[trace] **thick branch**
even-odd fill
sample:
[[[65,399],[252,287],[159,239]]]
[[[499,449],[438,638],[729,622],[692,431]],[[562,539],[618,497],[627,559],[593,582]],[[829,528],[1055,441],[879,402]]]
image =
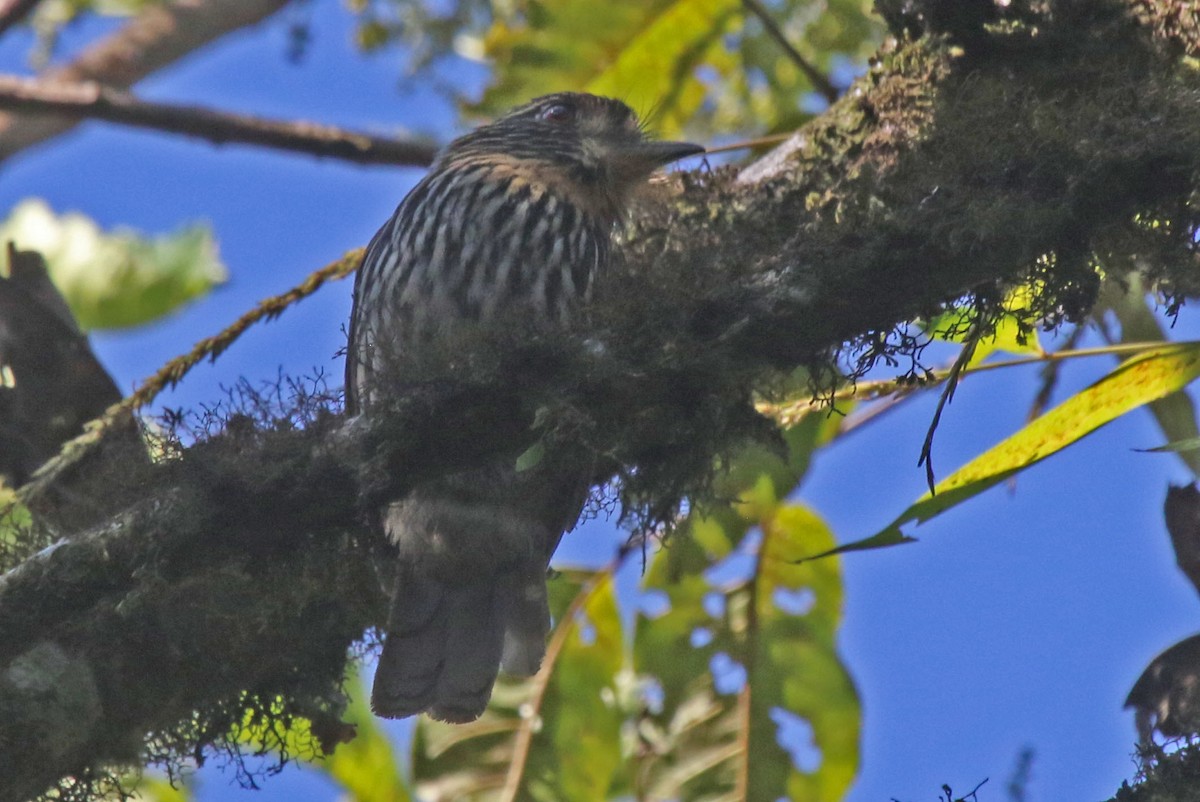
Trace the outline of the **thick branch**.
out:
[[[0,6],[0,37],[10,29],[25,20],[43,0],[5,0]]]
[[[189,708],[210,710],[238,687],[294,699],[321,698],[317,685],[334,683],[343,666],[332,657],[381,612],[366,580],[337,573],[362,568],[365,532],[356,515],[432,475],[526,450],[535,435],[554,448],[586,448],[623,476],[628,507],[661,519],[683,495],[702,496],[715,457],[765,433],[749,402],[779,368],[829,366],[829,352],[850,341],[864,360],[904,350],[886,342],[896,326],[970,292],[993,293],[1024,280],[1043,290],[1042,315],[1081,314],[1089,308],[1097,260],[1113,275],[1147,264],[1145,253],[1169,255],[1150,277],[1190,291],[1196,288],[1192,198],[1200,175],[1200,76],[1182,63],[1166,29],[1148,18],[1147,1],[1061,3],[1036,33],[1019,26],[989,26],[962,40],[942,31],[895,50],[826,114],[771,157],[738,176],[727,172],[682,176],[671,201],[643,211],[628,243],[626,267],[605,279],[582,330],[488,353],[458,355],[475,386],[398,391],[387,433],[364,437],[325,418],[305,431],[263,430],[236,419],[227,435],[141,476],[98,476],[95,495],[108,509],[89,528],[0,582],[0,712],[36,709],[34,692],[10,679],[30,665],[59,661],[62,677],[82,677],[72,703],[41,706],[80,721],[79,748],[32,745],[22,756],[40,780],[120,757],[133,740]],[[176,632],[153,666],[155,682],[123,683],[133,651],[155,652],[155,639]],[[38,720],[0,714],[0,743],[22,743]],[[217,603],[227,586],[251,604],[233,612]],[[258,662],[245,658],[253,631],[270,640]],[[305,638],[274,638],[299,620],[309,627]],[[180,586],[200,602],[180,604]]]
[[[145,102],[129,93],[93,83],[68,84],[0,75],[0,109],[73,119],[97,119],[131,126],[192,136],[217,144],[242,143],[346,160],[362,164],[396,164],[425,166],[431,162],[437,148],[426,140],[385,138],[307,122],[280,121],[227,113],[201,107]]]
[[[97,82],[115,88],[128,88],[141,79],[230,32],[259,22],[281,9],[290,0],[174,0],[168,3],[150,5],[127,24],[109,37],[88,48],[69,64],[47,70],[38,77],[48,82],[63,83]],[[73,128],[78,121],[70,118],[0,114],[0,162],[20,151]]]

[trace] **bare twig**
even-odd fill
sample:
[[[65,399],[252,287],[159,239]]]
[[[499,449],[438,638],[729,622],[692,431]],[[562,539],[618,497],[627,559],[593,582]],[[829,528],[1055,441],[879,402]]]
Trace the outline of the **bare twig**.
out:
[[[96,81],[110,87],[125,88],[207,44],[233,31],[258,23],[283,8],[290,0],[175,0],[171,2],[151,4],[111,35],[87,48],[68,64],[45,71],[38,77],[47,81],[70,83]],[[0,161],[73,128],[79,120],[61,117],[0,114]]]
[[[768,33],[783,49],[788,56],[808,79],[816,91],[820,92],[831,104],[839,98],[839,92],[824,74],[813,65],[790,43],[782,30],[765,7],[757,0],[741,0],[747,12],[758,18]]]
[[[3,0],[0,4],[0,35],[6,33],[9,29],[25,20],[42,0]]]
[[[125,125],[187,135],[219,144],[236,142],[347,160],[364,164],[388,164],[429,165],[436,151],[434,144],[423,140],[385,138],[307,122],[280,121],[223,112],[196,106],[145,102],[125,91],[104,86],[94,82],[62,83],[0,74],[0,109],[58,115],[74,119],[97,119]]]
[[[961,375],[964,369],[971,361],[984,329],[981,322],[977,320],[968,334],[961,351],[946,377],[944,390],[940,396],[923,444],[917,465],[925,467],[927,483],[931,494],[935,494],[935,477],[932,461],[932,450],[933,440],[943,412],[947,404],[952,401]]]

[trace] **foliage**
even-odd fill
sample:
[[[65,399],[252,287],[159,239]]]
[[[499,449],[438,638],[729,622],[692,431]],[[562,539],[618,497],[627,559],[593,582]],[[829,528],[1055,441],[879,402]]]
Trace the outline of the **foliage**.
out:
[[[45,257],[52,280],[66,299],[77,321],[84,330],[121,328],[148,323],[209,292],[215,286],[225,281],[226,269],[219,259],[211,232],[203,226],[193,226],[171,235],[149,238],[124,229],[105,234],[93,221],[78,213],[56,215],[42,200],[30,199],[18,204],[0,225],[0,242],[15,242],[19,248],[37,251]]]
[[[431,9],[439,5],[419,0],[357,0],[352,5],[361,15],[360,39],[366,48],[379,48],[392,41],[417,42],[415,68],[452,53],[491,64],[491,81],[481,100],[470,104],[472,114],[493,116],[536,95],[563,90],[586,91],[623,98],[643,114],[662,136],[676,136],[686,128],[694,136],[788,130],[806,120],[814,107],[809,98],[816,88],[740,0],[622,0],[600,4],[587,0],[530,0],[456,3],[442,16]],[[879,43],[882,31],[866,0],[787,0],[768,4],[770,12],[793,45],[817,69],[825,73],[862,61]]]
[[[60,35],[65,26],[88,14],[109,17],[125,17],[135,14],[146,7],[164,0],[43,0],[37,4],[30,23],[37,35],[37,45],[32,55],[32,61],[37,65],[43,65],[50,59],[56,49]]]
[[[611,571],[567,571],[551,583],[556,624],[543,673],[524,683],[502,678],[488,712],[476,723],[454,727],[422,718],[415,735],[413,773],[420,797],[431,800],[635,798],[649,800],[721,798],[837,800],[855,775],[858,757],[859,706],[855,689],[835,650],[841,607],[840,577],[836,560],[798,563],[798,558],[832,547],[832,536],[811,510],[783,501],[783,494],[800,480],[812,450],[832,436],[837,427],[818,415],[787,432],[788,458],[758,448],[747,450],[731,465],[719,494],[737,501],[692,512],[669,547],[656,552],[640,586],[645,603],[632,633],[623,632]]]

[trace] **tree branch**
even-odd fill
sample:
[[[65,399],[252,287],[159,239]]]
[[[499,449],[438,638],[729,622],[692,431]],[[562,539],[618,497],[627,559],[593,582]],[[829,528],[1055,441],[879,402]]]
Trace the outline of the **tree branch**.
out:
[[[34,711],[76,723],[73,745],[47,744],[28,735],[48,729],[45,717],[0,716],[0,743],[22,745],[21,763],[0,764],[0,801],[22,776],[59,777],[105,761],[136,760],[138,738],[198,711],[186,738],[172,729],[177,754],[212,745],[217,722],[241,721],[238,689],[333,714],[346,645],[385,611],[363,556],[373,543],[359,513],[434,475],[521,453],[539,436],[549,457],[565,448],[586,448],[624,481],[623,502],[652,521],[664,519],[681,497],[703,498],[715,459],[773,431],[751,408],[756,392],[800,364],[828,372],[840,347],[852,371],[896,355],[919,358],[915,345],[899,336],[905,321],[937,311],[970,291],[1024,282],[1038,289],[1033,311],[1052,320],[1085,314],[1094,299],[1097,261],[1110,276],[1142,268],[1180,295],[1200,290],[1192,233],[1200,223],[1192,198],[1200,177],[1200,78],[1180,56],[1189,46],[1156,18],[1150,0],[1055,4],[1037,30],[1000,25],[977,31],[968,48],[944,34],[908,41],[884,56],[854,89],[783,147],[750,169],[678,176],[671,200],[644,208],[629,232],[624,265],[605,277],[580,329],[522,343],[500,342],[455,357],[467,374],[434,387],[394,388],[395,409],[370,433],[324,412],[311,427],[292,431],[287,414],[232,419],[226,434],[131,476],[122,462],[97,476],[90,498],[100,514],[57,547],[0,579],[0,710]],[[18,679],[63,676],[54,695]],[[1174,1],[1161,0],[1162,14],[1177,13]]]
[[[435,145],[425,140],[387,138],[306,122],[279,121],[222,112],[201,107],[147,102],[138,99],[131,94],[92,82],[69,84],[0,75],[0,109],[78,120],[95,119],[136,127],[181,134],[206,140],[215,144],[242,143],[368,164],[429,165],[436,151]]]
[[[22,22],[32,13],[42,0],[5,0],[0,3],[0,37],[12,27]]]
[[[89,47],[69,64],[44,71],[38,77],[46,82],[75,84],[94,81],[114,88],[127,88],[148,75],[171,64],[204,45],[230,32],[259,22],[281,9],[290,0],[174,0],[168,3],[150,5],[120,29],[107,38]],[[0,115],[0,162],[27,148],[70,130],[79,120],[61,117]]]
[[[789,58],[806,77],[814,89],[825,97],[826,101],[831,104],[837,100],[839,93],[827,77],[803,56],[790,41],[766,8],[757,0],[742,0],[744,8],[761,22],[767,32],[785,52]]]

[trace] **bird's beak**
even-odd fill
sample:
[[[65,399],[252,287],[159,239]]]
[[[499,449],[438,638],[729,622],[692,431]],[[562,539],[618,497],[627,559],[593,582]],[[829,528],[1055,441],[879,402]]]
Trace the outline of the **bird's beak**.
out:
[[[651,169],[668,164],[683,158],[704,153],[707,148],[691,143],[671,141],[643,141],[638,144],[629,155],[634,159],[645,164]]]

